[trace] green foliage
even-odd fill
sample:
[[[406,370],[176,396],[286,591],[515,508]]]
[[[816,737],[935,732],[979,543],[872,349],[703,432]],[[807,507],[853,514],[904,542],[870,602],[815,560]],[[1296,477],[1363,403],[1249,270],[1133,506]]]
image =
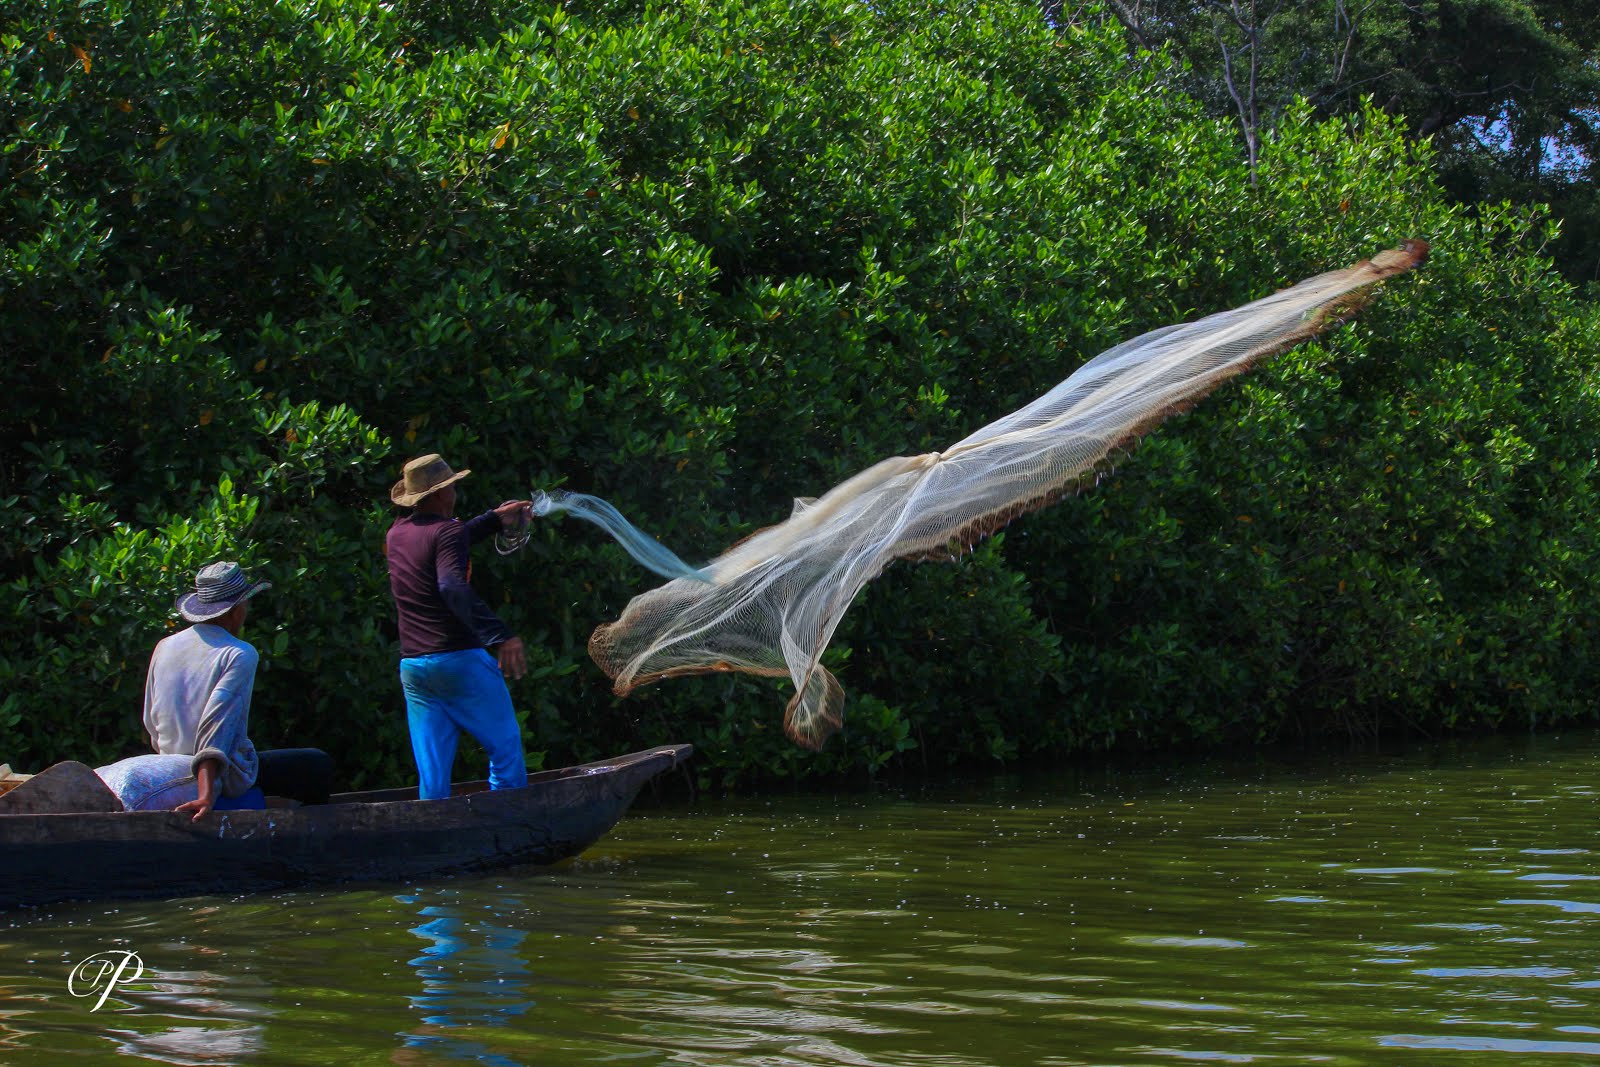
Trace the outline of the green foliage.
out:
[[[584,653],[588,634],[651,580],[589,526],[551,520],[517,557],[479,556],[474,583],[529,644],[531,673],[512,693],[536,757],[551,766],[665,741],[693,741],[706,785],[1015,758],[1087,747],[1252,740],[1282,733],[1543,723],[1591,714],[1596,414],[1590,363],[1600,325],[1549,269],[1544,218],[1501,208],[1468,217],[1449,207],[1397,122],[1376,111],[1329,123],[1292,110],[1278,123],[1253,183],[1230,128],[1129,60],[1114,32],[1049,29],[1031,4],[958,5],[939,19],[909,2],[508,3],[39,1],[0,3],[0,432],[16,445],[0,457],[0,756],[20,766],[136,751],[143,663],[195,568],[229,555],[272,579],[247,633],[264,653],[251,728],[261,744],[321,744],[353,783],[397,784],[411,777],[381,548],[388,490],[404,457],[437,450],[475,474],[461,487],[464,513],[557,484],[604,496],[686,558],[704,558],[880,457],[936,449],[1038,395],[1096,352],[1139,331],[1235,304],[1418,234],[1435,242],[1424,273],[1393,285],[1353,327],[1292,353],[1157,433],[1099,489],[1020,523],[958,565],[891,567],[846,618],[829,661],[851,693],[844,733],[820,756],[795,749],[779,728],[786,686],[726,675],[669,682],[619,702]]]
[[[1170,83],[1202,100],[1210,113],[1228,117],[1249,138],[1264,136],[1306,100],[1324,117],[1359,114],[1369,102],[1402,121],[1410,137],[1432,141],[1445,190],[1460,203],[1488,208],[1502,201],[1549,204],[1564,227],[1551,252],[1566,275],[1578,283],[1600,282],[1600,256],[1593,238],[1600,225],[1600,204],[1593,189],[1600,174],[1600,9],[1590,0],[1380,0],[1356,5],[1339,0],[1299,0],[1263,5],[1233,0],[1108,0],[1072,10],[1070,19],[1117,20],[1142,61],[1156,64]],[[1070,16],[1056,3],[1057,22]]]

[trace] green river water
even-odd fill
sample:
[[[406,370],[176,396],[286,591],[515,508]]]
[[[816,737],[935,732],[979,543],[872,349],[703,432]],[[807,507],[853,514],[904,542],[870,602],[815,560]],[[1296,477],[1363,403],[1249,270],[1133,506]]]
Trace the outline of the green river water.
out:
[[[573,863],[400,885],[155,902],[65,905],[0,914],[0,1065],[85,1063],[270,1064],[971,1065],[1175,1064],[1567,1064],[1600,1058],[1600,735],[1580,733],[1408,749],[1398,754],[1172,762],[1159,768],[1093,768],[927,784],[637,807],[610,836]],[[74,964],[108,950],[136,952],[144,973],[100,1003],[67,990]]]

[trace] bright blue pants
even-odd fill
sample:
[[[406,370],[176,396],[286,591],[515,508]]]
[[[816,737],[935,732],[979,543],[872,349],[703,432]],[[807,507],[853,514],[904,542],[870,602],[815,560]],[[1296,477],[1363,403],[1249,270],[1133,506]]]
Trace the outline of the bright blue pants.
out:
[[[400,677],[406,701],[412,746],[419,775],[419,799],[438,799],[450,796],[452,769],[460,732],[464,730],[482,743],[489,756],[489,779],[492,789],[518,788],[527,782],[521,734],[505,682],[494,658],[482,648],[403,658],[400,662]]]

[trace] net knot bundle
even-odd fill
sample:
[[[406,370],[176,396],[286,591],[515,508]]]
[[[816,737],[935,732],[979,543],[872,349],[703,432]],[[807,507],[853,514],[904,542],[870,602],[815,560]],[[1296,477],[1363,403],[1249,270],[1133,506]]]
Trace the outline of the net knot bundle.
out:
[[[1425,241],[1411,241],[1343,270],[1326,273],[1238,308],[1145,334],[1099,354],[1042,397],[940,452],[885,459],[815,499],[798,499],[788,521],[756,532],[698,570],[634,598],[617,621],[596,628],[588,646],[593,660],[613,679],[619,696],[657,679],[722,670],[791,678],[796,690],[785,711],[784,730],[798,744],[816,750],[842,724],[843,689],[820,660],[844,612],[863,586],[895,559],[953,559],[1008,522],[1091,484],[1100,464],[1174,413],[1185,410],[1224,381],[1344,320],[1364,303],[1373,284],[1421,265],[1429,251]]]

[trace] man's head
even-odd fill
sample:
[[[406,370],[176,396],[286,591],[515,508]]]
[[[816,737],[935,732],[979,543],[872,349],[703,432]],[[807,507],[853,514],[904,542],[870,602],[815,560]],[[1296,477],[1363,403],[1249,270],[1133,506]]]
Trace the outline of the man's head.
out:
[[[219,626],[236,637],[241,635],[249,608],[247,600],[242,600],[221,616],[211,620],[211,624]]]
[[[402,477],[391,489],[391,502],[404,507],[414,507],[426,512],[448,515],[453,513],[455,502],[454,483],[469,475],[471,470],[454,472],[440,455],[432,454],[411,460],[405,464]]]
[[[235,561],[221,561],[206,566],[197,574],[194,591],[180,596],[175,607],[184,619],[197,623],[204,622],[219,625],[234,633],[239,631],[248,612],[247,601],[257,593],[271,587],[269,582],[251,580]]]

